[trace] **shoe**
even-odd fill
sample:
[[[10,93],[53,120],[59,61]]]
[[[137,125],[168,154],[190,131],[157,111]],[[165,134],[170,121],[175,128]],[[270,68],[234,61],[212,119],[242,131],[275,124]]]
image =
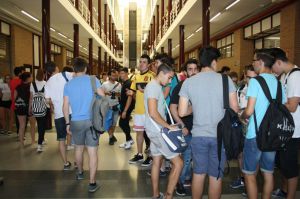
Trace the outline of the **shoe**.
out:
[[[115,136],[113,136],[109,138],[109,145],[114,145],[115,142],[117,142],[117,138],[116,140]]]
[[[166,177],[167,176],[167,172],[166,171],[162,171],[160,170],[159,176],[162,177]],[[151,176],[151,171],[150,169],[147,173],[148,176]]]
[[[276,198],[286,198],[287,197],[287,193],[282,190],[279,188],[277,189],[276,190],[272,192],[272,196]]]
[[[112,139],[114,142],[117,142],[117,140],[115,136],[113,134]]]
[[[98,182],[94,182],[96,183],[89,183],[88,190],[90,193],[94,193],[96,191],[100,188],[100,186]]]
[[[243,198],[244,197],[248,197],[246,188],[245,187],[243,192],[242,193]]]
[[[183,185],[185,187],[191,187],[191,183],[192,184],[190,180],[186,180]]]
[[[230,185],[231,188],[233,189],[237,189],[241,187],[244,187],[245,186],[244,179],[245,178],[240,177],[239,178],[233,181]]]
[[[129,163],[132,164],[137,164],[135,163],[139,162],[143,161],[143,155],[136,154],[133,158],[129,160]]]
[[[134,142],[133,140],[128,140],[130,141],[127,141],[119,145],[120,148],[130,149],[131,147],[132,144],[133,146]]]
[[[74,149],[74,146],[70,145],[68,145],[66,150],[69,151]]]
[[[71,169],[71,164],[68,160],[66,165],[65,163],[64,165],[64,169],[62,170],[66,171]]]
[[[152,199],[164,199],[164,197],[163,192],[162,194],[160,191],[159,196],[155,197],[152,197]]]
[[[42,141],[42,145],[46,145],[48,143],[47,139],[44,139],[43,143]]]
[[[152,163],[152,157],[148,156],[145,161],[140,165],[143,167],[147,167],[151,165]]]
[[[76,175],[76,180],[83,180],[84,178],[83,171],[81,172],[77,172]]]
[[[125,146],[127,142],[125,142],[121,144],[120,143],[119,148],[125,148]]]
[[[37,152],[43,152],[43,150],[42,145],[38,145],[37,150]]]
[[[124,149],[127,150],[131,149],[132,144],[129,142],[131,141],[127,141],[125,144]]]
[[[178,196],[186,196],[186,191],[182,183],[177,183],[176,190],[175,191]]]
[[[147,145],[144,151],[144,153],[148,154],[150,151],[150,146]]]

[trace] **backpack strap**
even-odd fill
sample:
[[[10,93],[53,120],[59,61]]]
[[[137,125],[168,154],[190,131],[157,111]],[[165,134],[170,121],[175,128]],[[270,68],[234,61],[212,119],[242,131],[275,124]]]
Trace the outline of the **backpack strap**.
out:
[[[282,101],[282,88],[281,83],[278,79],[277,81],[277,88],[276,99],[277,103],[280,103],[281,105]]]
[[[271,104],[272,98],[272,97],[269,89],[267,84],[265,80],[262,76],[257,76],[253,78],[256,79],[261,87],[266,97]]]
[[[90,105],[90,109],[88,110],[90,110],[90,114],[92,115],[92,111],[93,105],[96,99],[97,92],[96,85],[96,78],[93,74],[93,76],[90,76],[90,80],[93,94],[92,100]]]
[[[63,72],[61,73],[64,78],[66,81],[67,83],[69,81],[66,75],[66,72]]]
[[[35,93],[38,93],[39,92],[37,88],[36,82],[32,82],[32,83]]]
[[[230,108],[229,105],[229,89],[228,76],[223,74],[222,75],[223,94],[223,97],[224,109],[228,109]]]

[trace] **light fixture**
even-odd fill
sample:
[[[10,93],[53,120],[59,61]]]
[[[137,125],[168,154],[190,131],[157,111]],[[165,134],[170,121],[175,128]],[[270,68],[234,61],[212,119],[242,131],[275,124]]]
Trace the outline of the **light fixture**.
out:
[[[235,1],[225,8],[227,10],[239,2],[241,0],[237,0]]]
[[[57,31],[51,27],[50,26],[50,30],[54,32]]]
[[[59,33],[57,34],[64,38],[66,38],[68,37],[62,34],[63,33]]]
[[[221,12],[218,13],[213,17],[210,19],[210,23],[211,22],[221,15]]]
[[[69,41],[73,43],[74,41],[72,39],[68,39]]]
[[[26,11],[22,10],[21,9],[21,13],[22,13],[32,19],[37,22],[39,22],[39,20],[28,13]]]
[[[199,28],[195,31],[196,33],[203,29],[202,25],[200,28]]]

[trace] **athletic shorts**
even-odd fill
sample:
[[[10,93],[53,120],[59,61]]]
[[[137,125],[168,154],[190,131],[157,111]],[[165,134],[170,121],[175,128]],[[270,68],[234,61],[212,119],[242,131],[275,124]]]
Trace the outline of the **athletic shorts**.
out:
[[[93,129],[92,124],[90,120],[85,120],[81,121],[71,121],[70,124],[70,129],[72,133],[72,137],[74,141],[74,144],[77,145],[92,147],[97,147],[99,144],[99,134]]]
[[[67,133],[66,129],[66,125],[65,118],[63,117],[59,118],[54,120],[55,124],[55,126],[57,134],[57,141],[65,141],[66,139]]]
[[[145,114],[136,114],[134,115],[133,124],[134,122],[133,126],[133,130],[137,132],[144,132],[145,130]]]

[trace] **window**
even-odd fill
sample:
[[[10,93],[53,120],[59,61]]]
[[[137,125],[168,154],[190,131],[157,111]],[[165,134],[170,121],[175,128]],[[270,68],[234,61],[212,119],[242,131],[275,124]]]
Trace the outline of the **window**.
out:
[[[57,54],[61,54],[61,47],[57,45],[52,43],[51,46],[51,53]]]
[[[66,65],[72,65],[73,56],[73,52],[68,50],[66,52]]]
[[[266,37],[260,38],[255,40],[255,49],[268,48],[279,48],[280,46],[280,33],[276,33],[278,34],[274,34]]]
[[[221,39],[217,40],[217,47],[221,53],[221,58],[225,58],[232,57],[233,55],[233,50],[234,38],[234,34],[231,34]]]

